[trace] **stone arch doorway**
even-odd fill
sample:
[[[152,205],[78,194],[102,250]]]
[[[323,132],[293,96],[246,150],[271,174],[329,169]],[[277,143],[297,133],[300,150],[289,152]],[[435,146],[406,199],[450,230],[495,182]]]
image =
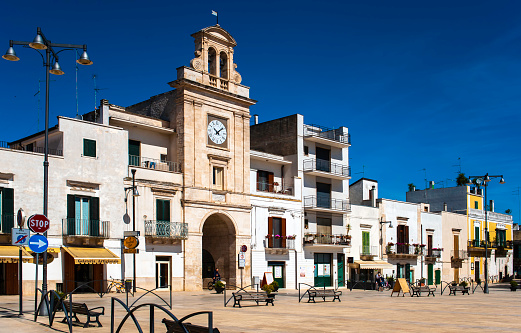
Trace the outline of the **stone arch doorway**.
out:
[[[206,278],[205,264],[209,264],[205,260],[211,257],[214,262],[215,268],[218,268],[222,279],[228,284],[232,285],[236,285],[236,230],[231,220],[226,216],[222,214],[213,214],[205,220],[203,227],[202,245],[203,259],[203,265],[202,278]]]

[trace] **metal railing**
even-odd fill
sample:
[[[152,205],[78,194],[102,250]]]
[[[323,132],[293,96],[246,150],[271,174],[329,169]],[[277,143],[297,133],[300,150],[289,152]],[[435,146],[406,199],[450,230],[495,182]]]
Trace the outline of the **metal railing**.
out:
[[[3,214],[1,215],[0,216],[0,233],[5,234],[10,234],[11,230],[14,226],[15,222],[15,214]]]
[[[417,246],[406,244],[396,244],[392,245],[387,245],[386,248],[386,254],[397,255],[403,254],[404,255],[423,255],[424,253],[424,248]]]
[[[341,128],[337,129],[332,129],[318,125],[310,124],[312,125],[304,125],[304,136],[313,136],[335,141],[346,144],[351,144],[351,139],[349,134],[344,134]]]
[[[378,246],[375,246],[363,245],[361,246],[360,247],[360,255],[367,256],[378,256]]]
[[[81,236],[105,238],[110,238],[110,221],[91,220],[85,219],[67,218],[62,220],[62,232],[63,236]]]
[[[283,236],[277,237],[277,235],[271,235],[268,237],[266,237],[265,248],[282,249],[295,249],[295,238],[287,238],[287,236]],[[284,243],[285,240],[285,245]]]
[[[430,248],[432,249],[427,249],[426,254],[424,254],[428,257],[437,258],[441,258],[441,254],[442,250],[440,249],[434,249]]]
[[[129,155],[129,166],[137,166],[145,168],[157,170],[161,171],[174,172],[181,173],[181,167],[180,163],[176,162],[169,161],[150,158],[132,155]]]
[[[451,250],[451,259],[458,259],[463,260],[468,259],[468,252],[465,250]]]
[[[474,239],[468,241],[468,247],[471,248],[485,248],[485,241],[483,240],[478,240]],[[489,241],[487,245],[488,248],[491,248],[491,242]]]
[[[331,162],[327,160],[315,159],[307,159],[303,161],[303,171],[319,171],[326,172],[331,174],[338,175],[346,177],[351,177],[351,171],[350,167],[342,164],[336,163]]]
[[[266,182],[261,181],[256,183],[256,187],[257,191],[288,195],[293,195],[293,185],[283,184],[285,185],[280,185],[280,184],[276,182],[272,183]]]
[[[314,196],[305,196],[304,199],[304,208],[322,208],[334,210],[345,211],[350,211],[351,209],[350,203],[346,200],[336,199],[328,197]]]
[[[10,143],[4,141],[0,141],[0,148],[4,148],[23,151],[34,152],[44,154],[45,152],[45,148],[43,147],[27,146],[23,146],[19,144],[8,144]],[[63,151],[58,149],[56,149],[48,148],[48,154],[51,155],[59,156],[63,156]]]
[[[341,245],[348,246],[351,244],[351,240],[350,236],[346,235],[336,234],[330,234],[310,233],[306,233],[304,237],[304,244],[306,245],[316,244],[337,245]]]
[[[188,239],[188,224],[180,222],[161,221],[151,220],[145,220],[145,237],[160,237],[180,239]]]

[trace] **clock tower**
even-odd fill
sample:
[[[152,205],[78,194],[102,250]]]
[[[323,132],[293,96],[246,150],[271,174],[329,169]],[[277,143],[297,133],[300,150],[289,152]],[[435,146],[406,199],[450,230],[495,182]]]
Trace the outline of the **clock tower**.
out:
[[[249,132],[250,106],[257,102],[249,98],[249,88],[241,84],[241,78],[234,60],[234,49],[236,43],[232,36],[218,24],[201,30],[193,34],[195,41],[195,56],[190,63],[190,67],[181,67],[177,69],[177,79],[169,84],[176,89],[169,125],[176,128],[177,138],[174,149],[182,166],[183,174],[183,196],[182,201],[184,222],[188,223],[189,234],[184,247],[185,257],[184,262],[185,290],[200,290],[204,282],[212,276],[215,268],[218,268],[221,276],[228,284],[241,285],[241,278],[249,279],[251,266],[248,259],[245,268],[239,268],[237,259],[242,245],[250,245],[250,225],[249,176],[250,168],[249,155],[250,139]]]

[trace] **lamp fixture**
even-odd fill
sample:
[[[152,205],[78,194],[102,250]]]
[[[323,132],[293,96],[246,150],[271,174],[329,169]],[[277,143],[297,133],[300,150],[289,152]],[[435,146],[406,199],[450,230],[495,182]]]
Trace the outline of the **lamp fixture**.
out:
[[[34,49],[38,50],[42,50],[47,49],[47,46],[44,41],[41,35],[38,33],[36,37],[34,38],[33,42],[29,43],[29,46]]]
[[[17,57],[13,47],[11,45],[6,52],[2,57],[4,59],[11,61],[19,61],[20,59],[21,58]]]
[[[65,74],[61,69],[61,68],[58,62],[55,62],[51,70],[48,71],[52,74],[58,75],[62,75]]]
[[[77,61],[77,63],[84,65],[92,65],[93,63],[90,59],[87,54],[86,49],[84,49],[83,53]]]

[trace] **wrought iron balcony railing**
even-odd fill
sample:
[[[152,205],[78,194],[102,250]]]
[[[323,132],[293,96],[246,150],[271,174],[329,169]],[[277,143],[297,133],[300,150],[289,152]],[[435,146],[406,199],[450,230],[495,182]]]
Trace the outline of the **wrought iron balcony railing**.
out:
[[[11,230],[14,226],[15,222],[15,214],[2,214],[4,215],[0,215],[0,233],[7,234],[9,234],[13,231]]]
[[[378,246],[373,246],[363,245],[361,246],[360,247],[360,255],[363,256],[378,256]]]
[[[91,220],[85,219],[68,218],[62,220],[62,232],[63,236],[70,236],[91,237],[106,238],[110,238],[110,221]]]
[[[266,238],[265,247],[267,248],[280,249],[295,249],[295,238],[287,238],[287,236],[270,235],[264,238]]]
[[[188,239],[188,223],[165,221],[145,220],[145,237],[159,237],[179,239]]]
[[[513,243],[512,241],[500,240],[495,239],[492,243],[491,241],[491,247],[494,248],[512,249],[513,247]]]
[[[465,250],[451,250],[451,259],[454,260],[463,260],[468,259],[468,252]]]
[[[424,254],[424,249],[423,247],[406,244],[396,243],[398,244],[388,245],[386,247],[386,254],[397,255],[414,255],[418,256]]]
[[[257,182],[257,188],[256,186],[257,191],[288,195],[293,195],[293,186],[288,184],[280,185],[280,184],[276,182],[272,183],[264,182]]]
[[[132,155],[129,155],[129,166],[137,166],[145,168],[163,171],[172,172],[177,172],[177,173],[181,172],[181,167],[180,163],[144,157]]]
[[[351,207],[350,208],[350,203],[346,200],[336,199],[327,197],[315,196],[305,196],[304,199],[304,208],[321,208],[340,211],[350,211]]]
[[[16,150],[34,152],[44,154],[45,152],[45,148],[43,147],[37,147],[29,145],[25,146],[23,146],[19,144],[8,144],[10,143],[4,141],[0,141],[0,148],[4,148]],[[48,148],[48,154],[51,155],[59,156],[63,156],[63,151],[58,149],[56,149]]]
[[[310,124],[312,125],[304,125],[304,136],[307,137],[311,136],[318,137],[339,142],[345,144],[351,144],[351,139],[349,134],[344,134],[341,129],[332,129],[318,125]]]
[[[432,249],[427,249],[426,253],[426,257],[437,258],[441,258],[442,250],[440,249],[436,249],[430,248]]]
[[[330,234],[310,233],[306,233],[304,237],[304,244],[312,245],[315,244],[337,245],[341,245],[348,246],[351,244],[351,236],[338,234]]]
[[[479,240],[473,239],[475,240],[469,240],[468,243],[468,247],[471,248],[485,248],[485,241],[483,240]],[[492,243],[490,242],[488,242],[487,247],[490,248],[492,247]]]
[[[326,160],[316,159],[307,159],[303,161],[303,171],[320,171],[336,175],[347,177],[351,177],[351,171],[350,167],[340,164],[331,162]]]

